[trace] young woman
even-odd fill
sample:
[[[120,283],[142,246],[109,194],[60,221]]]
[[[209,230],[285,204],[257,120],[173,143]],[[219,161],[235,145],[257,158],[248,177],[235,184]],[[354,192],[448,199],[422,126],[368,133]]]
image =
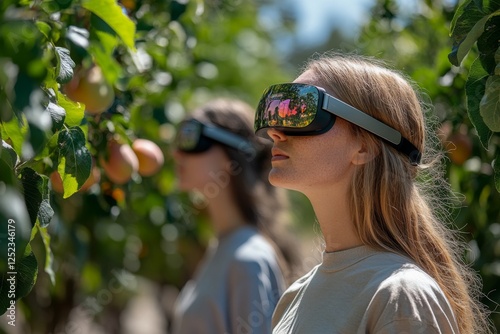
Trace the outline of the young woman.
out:
[[[267,177],[270,169],[270,143],[254,135],[253,122],[254,109],[242,101],[229,99],[217,99],[206,104],[192,113],[179,127],[174,156],[179,188],[184,191],[196,191],[201,194],[206,202],[206,210],[217,241],[208,250],[194,278],[182,290],[176,303],[172,325],[174,334],[211,333],[271,333],[271,317],[277,302],[285,287],[286,259],[292,261],[294,254],[285,243],[278,243],[283,239],[277,232],[283,206],[283,195],[268,183]]]
[[[281,298],[273,317],[273,333],[483,333],[489,331],[482,305],[476,299],[479,289],[476,277],[461,261],[464,249],[441,219],[444,208],[436,206],[447,188],[439,173],[431,174],[438,161],[431,154],[439,152],[430,148],[422,103],[414,88],[403,76],[377,62],[358,56],[331,53],[312,59],[294,83],[271,86],[263,95],[256,114],[255,125],[258,134],[272,138],[272,168],[268,178],[273,185],[302,192],[311,202],[321,229],[325,245],[322,263],[292,285]]]

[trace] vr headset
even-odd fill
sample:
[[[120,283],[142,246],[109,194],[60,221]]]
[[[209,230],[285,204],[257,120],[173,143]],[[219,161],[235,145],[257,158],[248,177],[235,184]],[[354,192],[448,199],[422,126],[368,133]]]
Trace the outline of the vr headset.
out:
[[[382,139],[399,151],[409,157],[411,164],[416,165],[420,164],[421,154],[415,146],[402,136],[400,132],[367,114],[326,93],[323,88],[311,85],[299,83],[285,83],[271,86],[265,90],[256,110],[254,127],[257,135],[267,137],[267,128],[274,128],[289,136],[305,136],[318,135],[324,133],[333,127],[337,116],[366,130]]]
[[[194,119],[190,119],[180,123],[174,143],[177,149],[186,153],[201,153],[207,151],[215,143],[219,143],[238,150],[246,150],[253,145],[248,140],[225,129],[210,125],[204,124]]]

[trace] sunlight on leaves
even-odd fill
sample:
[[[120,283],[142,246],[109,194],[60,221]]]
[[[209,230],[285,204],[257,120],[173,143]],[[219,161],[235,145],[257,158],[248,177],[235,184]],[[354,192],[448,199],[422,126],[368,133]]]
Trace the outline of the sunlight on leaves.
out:
[[[63,182],[64,192],[63,198],[67,198],[73,194],[83,185],[90,175],[92,162],[91,156],[86,146],[85,136],[80,127],[72,127],[60,132],[58,137],[59,153],[59,158],[58,171]]]

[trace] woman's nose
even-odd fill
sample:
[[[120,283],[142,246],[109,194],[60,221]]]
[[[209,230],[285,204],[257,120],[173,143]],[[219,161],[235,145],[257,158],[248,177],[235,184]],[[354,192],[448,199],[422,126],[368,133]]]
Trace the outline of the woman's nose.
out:
[[[274,141],[284,141],[286,140],[286,136],[283,132],[278,130],[274,128],[269,128],[267,131],[268,136]]]
[[[171,152],[171,154],[173,158],[176,162],[182,159],[183,155],[183,152],[176,148],[173,148]]]

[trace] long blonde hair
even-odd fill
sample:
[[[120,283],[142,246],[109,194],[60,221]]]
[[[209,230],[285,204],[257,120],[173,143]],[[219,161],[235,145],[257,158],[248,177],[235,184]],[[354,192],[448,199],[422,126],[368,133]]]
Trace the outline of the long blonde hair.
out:
[[[453,308],[461,333],[489,333],[487,314],[483,305],[479,302],[480,282],[477,275],[462,261],[465,245],[447,225],[451,219],[445,198],[452,198],[450,188],[444,180],[442,164],[431,127],[427,127],[424,101],[411,81],[379,61],[356,55],[326,53],[310,60],[305,69],[311,71],[324,89],[338,98],[371,115],[398,130],[423,153],[422,162],[418,167],[411,165],[408,158],[374,136],[352,124],[351,130],[365,142],[368,148],[377,153],[376,158],[357,169],[350,186],[349,201],[353,213],[356,232],[364,244],[408,256],[437,281]]]

